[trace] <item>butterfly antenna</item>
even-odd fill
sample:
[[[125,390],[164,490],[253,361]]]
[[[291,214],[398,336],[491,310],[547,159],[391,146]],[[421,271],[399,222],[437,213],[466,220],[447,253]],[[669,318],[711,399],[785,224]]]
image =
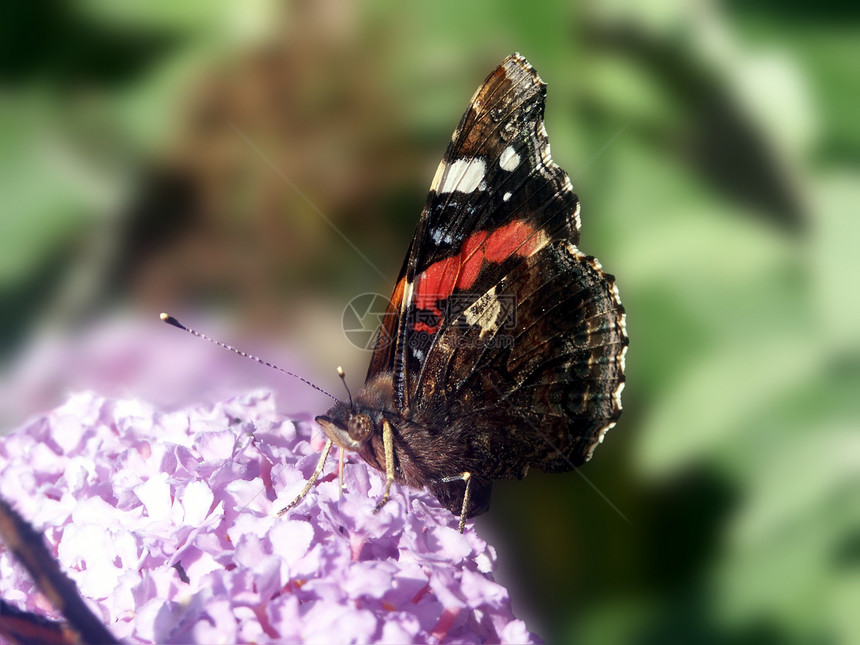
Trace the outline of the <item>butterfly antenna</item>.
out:
[[[338,399],[331,394],[320,387],[295,373],[291,372],[251,354],[249,354],[234,347],[212,338],[194,329],[187,327],[181,323],[174,317],[166,313],[161,313],[160,317],[162,321],[179,329],[187,332],[195,336],[219,346],[238,355],[252,360],[270,368],[274,369],[299,380],[316,390],[324,394],[333,400],[338,401]]]
[[[338,365],[337,370],[338,374],[341,379],[344,386],[347,392],[350,406],[350,408],[353,408],[353,399],[345,378],[345,373],[342,367]]]

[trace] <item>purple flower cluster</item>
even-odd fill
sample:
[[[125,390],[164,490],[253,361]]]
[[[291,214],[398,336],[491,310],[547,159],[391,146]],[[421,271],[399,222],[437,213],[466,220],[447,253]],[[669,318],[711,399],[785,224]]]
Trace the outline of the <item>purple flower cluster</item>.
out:
[[[459,535],[455,518],[427,493],[395,486],[392,499],[377,515],[372,512],[382,491],[383,477],[352,456],[343,471],[344,488],[341,492],[336,457],[306,499],[282,519],[273,514],[294,498],[314,468],[323,439],[315,425],[294,425],[277,414],[272,394],[258,391],[215,404],[162,413],[136,400],[107,399],[91,393],[75,395],[60,408],[32,420],[0,443],[0,491],[46,538],[51,549],[94,610],[117,637],[135,642],[466,642],[535,642],[536,638],[512,615],[507,591],[492,580],[496,553],[471,530]],[[56,617],[54,611],[8,552],[0,545],[0,597],[24,609]]]

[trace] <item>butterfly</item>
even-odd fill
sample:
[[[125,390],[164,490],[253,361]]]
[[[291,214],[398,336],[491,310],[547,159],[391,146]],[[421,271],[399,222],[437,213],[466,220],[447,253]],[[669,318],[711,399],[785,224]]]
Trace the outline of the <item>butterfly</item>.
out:
[[[493,480],[524,478],[530,466],[548,472],[567,472],[586,462],[620,415],[628,341],[625,314],[613,276],[604,272],[596,259],[579,251],[580,205],[567,174],[552,161],[544,117],[546,86],[525,58],[515,53],[493,70],[473,96],[438,167],[379,332],[364,386],[347,401],[340,401],[316,420],[328,437],[316,469],[299,496],[279,514],[298,504],[315,482],[333,445],[359,454],[371,466],[385,473],[386,483],[377,511],[389,500],[393,482],[417,488],[428,487],[443,506],[460,516],[461,533],[467,519],[488,510]]]

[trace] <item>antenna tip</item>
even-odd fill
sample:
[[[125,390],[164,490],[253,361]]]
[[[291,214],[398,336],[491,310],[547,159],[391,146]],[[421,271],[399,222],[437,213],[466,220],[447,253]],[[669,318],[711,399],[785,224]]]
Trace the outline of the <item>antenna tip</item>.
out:
[[[345,375],[345,373],[342,367],[340,366],[337,367],[337,372],[339,376],[339,377],[343,378]]]
[[[170,315],[166,313],[160,313],[160,319],[164,322],[180,329],[186,329],[177,319]]]

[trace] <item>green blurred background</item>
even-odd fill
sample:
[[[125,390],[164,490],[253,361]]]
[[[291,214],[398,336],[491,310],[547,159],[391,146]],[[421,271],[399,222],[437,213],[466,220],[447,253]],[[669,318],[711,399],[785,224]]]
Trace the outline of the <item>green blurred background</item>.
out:
[[[369,359],[341,334],[341,312],[348,299],[365,292],[390,292],[435,168],[467,101],[484,76],[510,52],[523,52],[550,86],[546,119],[556,162],[569,171],[582,203],[582,248],[618,277],[631,339],[624,416],[582,474],[542,475],[500,485],[479,530],[498,547],[501,581],[509,586],[517,615],[552,643],[860,643],[860,304],[856,249],[860,236],[860,10],[826,2],[548,2],[240,1],[119,3],[102,0],[5,3],[0,27],[0,353],[9,373],[46,334],[72,342],[79,331],[118,314],[153,323],[161,310],[196,312],[190,322],[229,320],[230,340],[278,343],[312,367],[304,374],[339,393],[334,366],[342,364],[357,385]],[[329,227],[317,208],[371,261],[367,263]]]

